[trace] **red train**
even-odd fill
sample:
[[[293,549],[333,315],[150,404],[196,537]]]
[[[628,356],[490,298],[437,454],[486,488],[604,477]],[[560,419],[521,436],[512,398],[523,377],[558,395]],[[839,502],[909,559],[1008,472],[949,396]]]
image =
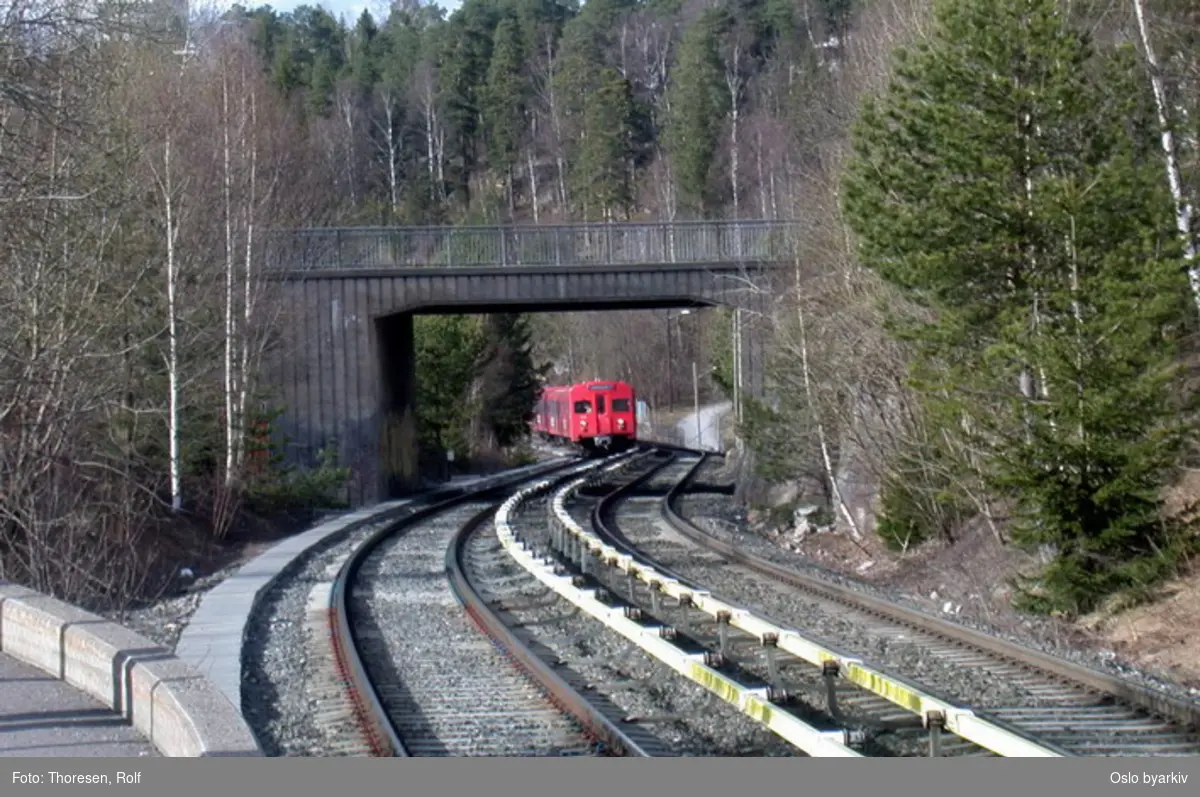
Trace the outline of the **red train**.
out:
[[[591,381],[565,386],[545,386],[535,407],[531,429],[544,439],[560,442],[568,441],[590,450],[622,450],[637,440],[636,396],[631,384],[619,381]]]

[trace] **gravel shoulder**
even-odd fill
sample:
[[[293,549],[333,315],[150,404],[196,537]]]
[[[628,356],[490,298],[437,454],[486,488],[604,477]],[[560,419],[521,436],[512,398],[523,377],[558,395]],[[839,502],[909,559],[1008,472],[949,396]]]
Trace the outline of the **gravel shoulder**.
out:
[[[194,578],[185,576],[177,580],[175,589],[155,601],[128,610],[101,612],[103,616],[136,632],[169,649],[174,651],[184,630],[208,592],[233,575],[244,565],[285,537],[281,536],[267,542],[255,541],[236,546],[225,559],[225,564]],[[307,528],[298,526],[294,533],[299,533]]]

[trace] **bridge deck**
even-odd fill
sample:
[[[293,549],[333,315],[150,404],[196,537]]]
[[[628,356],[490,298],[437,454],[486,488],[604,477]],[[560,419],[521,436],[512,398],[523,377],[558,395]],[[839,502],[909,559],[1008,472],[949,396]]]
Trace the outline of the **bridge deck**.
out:
[[[320,228],[272,231],[267,237],[267,263],[270,270],[294,271],[431,267],[492,267],[515,266],[580,267],[693,263],[720,264],[785,262],[791,258],[796,223],[785,221],[723,221],[719,222],[668,222],[503,226]]]

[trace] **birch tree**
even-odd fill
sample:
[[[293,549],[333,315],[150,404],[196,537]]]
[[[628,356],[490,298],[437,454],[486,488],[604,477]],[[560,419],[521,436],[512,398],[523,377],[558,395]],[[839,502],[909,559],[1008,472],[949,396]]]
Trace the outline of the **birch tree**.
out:
[[[1200,267],[1196,262],[1196,243],[1193,228],[1193,209],[1189,198],[1185,194],[1181,177],[1172,124],[1169,118],[1171,105],[1166,94],[1161,69],[1147,25],[1144,0],[1131,0],[1136,16],[1147,71],[1153,94],[1161,138],[1161,147],[1164,159],[1167,179],[1175,210],[1175,224],[1184,245],[1184,257],[1194,302],[1200,312]]]
[[[169,82],[164,94],[166,108],[157,131],[162,153],[158,161],[149,164],[159,195],[164,226],[164,275],[166,298],[166,324],[167,350],[163,356],[168,380],[166,424],[171,504],[173,511],[180,512],[183,506],[181,425],[180,420],[180,393],[181,389],[179,307],[179,258],[178,247],[181,209],[180,204],[182,188],[175,146],[181,90],[189,53],[185,52],[177,69],[177,77]]]

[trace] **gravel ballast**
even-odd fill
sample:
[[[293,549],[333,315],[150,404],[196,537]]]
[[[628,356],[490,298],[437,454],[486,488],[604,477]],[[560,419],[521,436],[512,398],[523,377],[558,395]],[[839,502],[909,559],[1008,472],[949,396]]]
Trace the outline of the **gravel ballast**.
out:
[[[877,586],[816,564],[801,554],[794,552],[751,530],[743,512],[727,496],[712,494],[685,494],[677,501],[676,511],[704,531],[751,554],[808,575],[904,606],[937,615],[966,627],[1115,676],[1159,690],[1178,699],[1196,701],[1200,696],[1200,689],[1185,687],[1133,666],[1111,650],[1083,648],[1065,643],[1065,635],[1054,623],[1026,617],[1017,631],[1001,628],[967,612],[950,617],[945,614],[941,601]],[[712,479],[720,463],[711,460],[698,475],[700,480]],[[675,534],[676,540],[693,552],[700,549]],[[762,575],[747,571],[755,579],[763,579]]]
[[[295,560],[261,597],[247,627],[242,657],[243,683],[243,713],[268,756],[318,756],[337,755],[340,743],[348,729],[343,722],[323,723],[316,719],[321,709],[317,696],[324,690],[328,661],[311,659],[322,646],[306,623],[310,596],[315,588],[333,581],[346,559],[372,534],[397,521],[391,520],[368,525],[325,541]]]
[[[676,755],[756,757],[769,756],[803,756],[802,752],[698,685],[686,679],[633,644],[544,587],[508,556],[495,567],[490,579],[509,579],[513,602],[519,599],[526,608],[507,609],[540,644],[550,651],[582,682],[591,685],[629,718],[640,718],[644,731],[652,735]],[[547,534],[546,502],[538,500],[520,507],[514,521],[530,534],[543,539]],[[473,557],[493,557],[502,548],[492,529],[473,541]]]

